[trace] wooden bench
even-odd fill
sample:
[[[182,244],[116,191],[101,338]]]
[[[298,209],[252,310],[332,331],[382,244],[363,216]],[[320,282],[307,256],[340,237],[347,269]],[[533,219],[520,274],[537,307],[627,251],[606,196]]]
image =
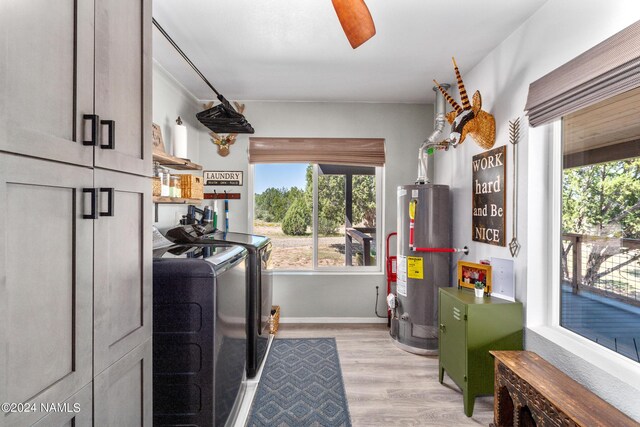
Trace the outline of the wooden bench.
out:
[[[494,426],[499,427],[512,426],[516,427],[543,426],[583,426],[587,427],[606,426],[627,427],[640,425],[575,381],[535,353],[526,351],[490,351],[495,358],[494,405]]]

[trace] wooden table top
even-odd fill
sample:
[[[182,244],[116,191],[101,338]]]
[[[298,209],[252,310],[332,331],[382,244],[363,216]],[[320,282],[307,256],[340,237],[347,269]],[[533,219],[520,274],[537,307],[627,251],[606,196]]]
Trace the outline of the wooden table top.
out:
[[[562,372],[557,368],[534,352],[524,351],[489,351],[495,358],[529,384],[571,419],[579,425],[586,426],[631,426],[638,427],[640,424],[636,422]]]

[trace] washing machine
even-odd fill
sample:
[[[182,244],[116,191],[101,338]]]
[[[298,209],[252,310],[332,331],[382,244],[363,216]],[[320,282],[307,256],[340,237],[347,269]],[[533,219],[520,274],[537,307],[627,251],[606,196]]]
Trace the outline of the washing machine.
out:
[[[154,425],[171,426],[183,425],[208,427],[229,425],[236,417],[245,392],[247,341],[248,251],[241,246],[223,245],[175,245],[170,247],[154,250],[153,271],[153,403]]]
[[[166,232],[166,237],[175,243],[182,244],[187,243],[228,244],[243,246],[248,252],[248,273],[250,277],[249,281],[247,319],[248,330],[247,353],[247,378],[254,378],[267,356],[270,338],[269,321],[272,305],[272,277],[271,262],[272,244],[270,238],[263,236],[242,233],[213,230],[208,226],[197,224],[174,227]]]
[[[239,245],[245,248],[248,252],[248,270],[250,286],[247,324],[248,328],[247,357],[247,378],[255,377],[266,357],[269,344],[270,334],[269,319],[272,307],[272,276],[271,263],[272,245],[270,238],[263,236],[231,232],[215,232],[202,237],[201,242],[212,242]]]

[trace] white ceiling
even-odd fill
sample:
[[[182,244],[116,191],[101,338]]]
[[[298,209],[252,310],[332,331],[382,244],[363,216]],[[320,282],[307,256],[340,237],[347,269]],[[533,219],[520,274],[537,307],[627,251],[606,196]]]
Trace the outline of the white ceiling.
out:
[[[342,30],[330,0],[153,0],[153,15],[214,86],[229,100],[341,101],[422,103],[433,102],[432,78],[442,82],[455,82],[450,56],[455,56],[463,75],[538,9],[547,0],[366,0],[377,29],[374,37],[355,50],[351,48]],[[199,99],[214,99],[214,94],[187,65],[155,27],[153,33],[153,56],[162,66]]]

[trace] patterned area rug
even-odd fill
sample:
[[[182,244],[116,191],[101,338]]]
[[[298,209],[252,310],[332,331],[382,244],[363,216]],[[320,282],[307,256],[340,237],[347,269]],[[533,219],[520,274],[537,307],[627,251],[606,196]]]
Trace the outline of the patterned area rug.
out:
[[[337,351],[335,338],[320,338],[318,339],[278,339],[274,340],[264,368],[252,407],[247,426],[254,427],[262,426],[275,427],[350,427],[351,423]]]

